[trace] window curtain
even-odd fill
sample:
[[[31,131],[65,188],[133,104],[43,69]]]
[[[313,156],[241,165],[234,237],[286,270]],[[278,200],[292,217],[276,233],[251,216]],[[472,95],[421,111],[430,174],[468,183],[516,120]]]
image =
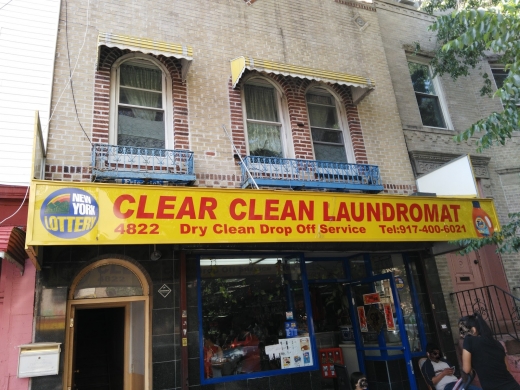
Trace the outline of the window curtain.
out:
[[[162,72],[157,69],[144,68],[130,65],[122,65],[120,75],[120,102],[132,105],[155,108],[162,108]],[[156,111],[152,110],[132,109],[134,116],[138,118],[151,121],[155,121]],[[160,93],[124,88],[125,87],[131,87],[152,90]]]
[[[334,129],[339,129],[339,126],[337,122],[336,112],[336,108],[334,107],[333,98],[330,96],[322,96],[318,95],[308,94],[306,98],[308,103],[307,105],[311,124],[312,127],[318,127]]]
[[[250,155],[254,156],[277,157],[283,157],[283,150],[280,135],[280,127],[276,126],[256,123],[248,123],[247,127]]]
[[[140,147],[161,148],[165,148],[164,114],[162,108],[162,71],[156,68],[155,69],[131,64],[123,64],[120,69],[120,87],[118,125],[118,144],[123,145]],[[145,108],[125,107],[123,103],[134,106],[147,107]]]
[[[283,157],[283,148],[281,140],[281,126],[278,124],[248,122],[247,126],[250,155],[255,156],[278,157]],[[245,85],[245,98],[247,115],[247,119],[259,120],[269,122],[279,122],[277,106],[274,89],[272,88],[253,85]]]

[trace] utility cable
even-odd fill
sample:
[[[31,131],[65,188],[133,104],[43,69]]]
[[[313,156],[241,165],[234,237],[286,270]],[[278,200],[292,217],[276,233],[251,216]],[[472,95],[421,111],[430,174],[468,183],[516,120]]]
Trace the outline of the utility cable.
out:
[[[14,0],[10,0],[5,4],[0,8],[0,10],[1,10],[13,1]]]
[[[86,36],[87,38],[89,20],[90,4],[90,0],[88,0],[87,7],[87,17],[85,30],[83,42],[81,47],[78,53],[78,56],[74,67],[72,71],[71,73],[70,71],[70,76],[59,97],[56,103],[54,108],[51,113],[48,122],[48,127],[50,124],[50,122],[56,110],[67,87],[71,81],[81,57],[81,53],[83,49],[86,42]]]
[[[238,155],[239,158],[243,168],[245,168],[246,171],[253,184],[256,189],[260,189],[259,188],[257,184],[250,171],[244,162],[230,135],[227,130],[224,124],[222,127],[224,130],[232,145],[236,155]]]
[[[0,224],[1,225],[6,221],[16,215],[20,210],[25,202],[26,199],[28,194],[29,190],[30,187],[28,186],[23,200],[22,201],[20,205],[16,211],[8,217],[1,221]]]
[[[67,55],[69,67],[70,83],[72,96],[77,119],[80,126],[83,132],[87,138],[90,144],[93,145],[83,126],[80,120],[77,108],[75,96],[74,92],[72,76],[71,69],[71,64],[69,47],[68,28],[68,2],[66,1],[65,17],[66,31],[65,29],[66,35],[66,39]]]

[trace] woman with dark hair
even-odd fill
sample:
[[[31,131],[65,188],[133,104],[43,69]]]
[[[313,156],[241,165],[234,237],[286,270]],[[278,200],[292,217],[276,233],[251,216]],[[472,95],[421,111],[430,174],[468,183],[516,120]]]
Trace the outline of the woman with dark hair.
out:
[[[360,372],[353,372],[350,377],[351,387],[354,390],[363,390],[368,389],[368,383],[365,374],[364,374]]]
[[[462,361],[463,371],[468,374],[474,369],[477,373],[483,390],[520,390],[520,386],[508,370],[505,361],[505,351],[501,344],[493,338],[492,332],[488,325],[479,314],[462,317],[459,321],[460,336],[464,338],[463,344]]]

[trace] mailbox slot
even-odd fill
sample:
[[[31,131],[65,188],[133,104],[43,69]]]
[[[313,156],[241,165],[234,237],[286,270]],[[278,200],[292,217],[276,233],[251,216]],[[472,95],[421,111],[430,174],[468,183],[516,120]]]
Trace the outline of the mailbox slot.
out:
[[[57,375],[59,370],[59,364],[61,348],[60,347],[61,343],[32,343],[32,344],[19,345],[18,378],[22,378],[52,375]]]

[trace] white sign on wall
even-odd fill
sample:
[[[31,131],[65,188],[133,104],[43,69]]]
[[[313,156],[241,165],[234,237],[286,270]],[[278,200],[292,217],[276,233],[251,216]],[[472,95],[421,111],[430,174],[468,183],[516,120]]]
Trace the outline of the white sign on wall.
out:
[[[417,188],[418,192],[429,193],[434,193],[438,196],[457,196],[478,197],[478,191],[469,155],[464,155],[443,165],[440,167],[426,174],[421,176],[416,179]]]

